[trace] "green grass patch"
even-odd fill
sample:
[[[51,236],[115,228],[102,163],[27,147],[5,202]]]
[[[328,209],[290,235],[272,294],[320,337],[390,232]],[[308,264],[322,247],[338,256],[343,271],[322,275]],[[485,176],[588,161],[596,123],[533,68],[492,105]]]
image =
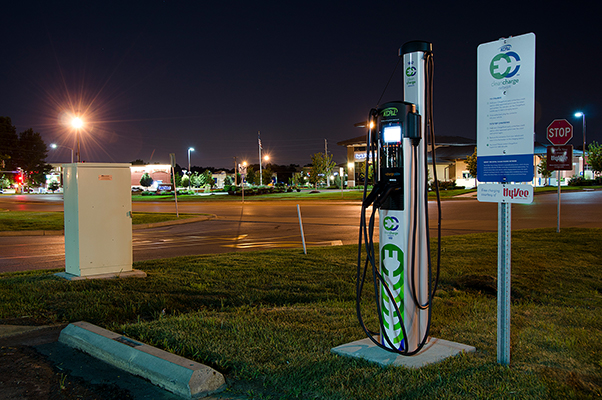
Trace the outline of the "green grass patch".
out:
[[[0,213],[0,231],[20,231],[43,230],[64,230],[64,212],[39,212],[17,211],[4,211]],[[175,213],[144,213],[134,212],[132,215],[132,224],[144,224],[200,217],[207,214],[179,214],[178,218]]]
[[[532,399],[599,398],[602,394],[602,260],[599,255],[602,229],[565,229],[557,234],[553,228],[512,232],[512,360],[510,368],[498,365],[496,359],[496,311],[497,241],[495,233],[443,237],[441,283],[435,299],[431,336],[473,345],[478,351],[417,370],[377,366],[364,361],[342,358],[329,353],[332,347],[364,337],[355,316],[355,245],[309,249],[307,256],[298,250],[280,250],[187,257],[139,262],[134,266],[147,272],[148,278],[67,282],[46,271],[0,274],[0,317],[4,323],[88,321],[214,367],[227,374],[232,392],[256,399],[307,398],[334,399],[362,399],[435,398]],[[365,292],[366,310],[374,301],[373,294]],[[375,316],[368,316],[367,321],[375,330]]]
[[[358,189],[347,189],[342,192],[335,189],[322,189],[315,193],[310,193],[314,190],[305,189],[299,192],[289,192],[251,195],[249,191],[245,190],[245,202],[262,201],[297,200],[297,201],[314,200],[332,201],[343,200],[361,200],[363,195],[363,191]],[[236,195],[225,195],[221,194],[207,195],[178,195],[178,201],[189,202],[219,201],[236,202],[242,202],[242,194]],[[136,195],[132,195],[132,201],[140,202],[157,201],[174,201],[174,195],[156,195],[150,196]]]

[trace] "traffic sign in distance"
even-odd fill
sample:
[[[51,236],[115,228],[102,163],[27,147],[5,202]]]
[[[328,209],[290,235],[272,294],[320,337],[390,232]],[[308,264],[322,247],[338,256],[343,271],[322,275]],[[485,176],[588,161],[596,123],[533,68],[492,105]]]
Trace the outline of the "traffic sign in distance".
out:
[[[565,119],[556,119],[548,126],[546,132],[548,140],[555,146],[561,146],[567,144],[569,140],[573,137],[573,128],[571,124]]]
[[[546,166],[548,171],[569,170],[573,170],[572,159],[572,152],[573,148],[572,145],[565,145],[561,146],[551,146],[547,148],[547,164]]]

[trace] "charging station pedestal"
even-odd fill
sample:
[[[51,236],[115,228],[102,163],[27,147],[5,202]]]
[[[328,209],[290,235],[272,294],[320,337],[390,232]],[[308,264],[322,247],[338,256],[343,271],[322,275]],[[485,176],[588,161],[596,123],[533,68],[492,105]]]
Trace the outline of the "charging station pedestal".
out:
[[[362,358],[384,365],[395,365],[417,368],[463,353],[476,351],[474,347],[435,338],[429,336],[433,298],[437,286],[431,289],[432,273],[428,233],[427,150],[430,144],[434,160],[435,141],[432,118],[432,44],[421,40],[404,43],[399,52],[403,60],[404,80],[403,101],[388,102],[371,109],[367,123],[366,160],[372,153],[377,180],[369,194],[366,180],[361,213],[358,261],[356,310],[361,327],[369,337],[332,348],[331,352],[344,356]],[[379,334],[366,326],[362,312],[361,295],[370,266],[372,270],[374,294],[378,319]],[[376,211],[379,216],[379,234],[378,253],[373,239]],[[369,220],[366,216],[367,208],[372,208]],[[364,243],[366,248],[364,258],[361,257]]]
[[[131,179],[130,164],[88,163],[74,163],[63,165],[65,248],[65,273],[57,274],[68,279],[83,279],[138,275],[132,269],[133,256],[132,245],[131,190]]]

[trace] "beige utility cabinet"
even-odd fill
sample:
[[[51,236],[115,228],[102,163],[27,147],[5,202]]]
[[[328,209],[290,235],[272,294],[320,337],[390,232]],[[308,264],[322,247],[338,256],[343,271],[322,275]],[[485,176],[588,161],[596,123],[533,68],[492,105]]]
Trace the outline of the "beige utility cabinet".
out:
[[[66,274],[83,277],[105,274],[116,274],[132,271],[133,257],[132,253],[131,180],[130,164],[96,163],[73,163],[63,165],[64,171],[63,187],[64,191],[65,250]]]

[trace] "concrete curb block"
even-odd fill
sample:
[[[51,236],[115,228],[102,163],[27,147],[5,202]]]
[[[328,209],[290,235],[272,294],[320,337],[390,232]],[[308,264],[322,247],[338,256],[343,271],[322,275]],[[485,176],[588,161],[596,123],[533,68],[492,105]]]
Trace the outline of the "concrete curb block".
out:
[[[211,394],[223,391],[226,387],[225,379],[222,374],[207,366],[139,342],[83,321],[69,324],[69,325],[61,331],[59,342],[82,351],[94,357],[130,373],[147,379],[156,385],[176,394],[189,399],[205,397]]]

